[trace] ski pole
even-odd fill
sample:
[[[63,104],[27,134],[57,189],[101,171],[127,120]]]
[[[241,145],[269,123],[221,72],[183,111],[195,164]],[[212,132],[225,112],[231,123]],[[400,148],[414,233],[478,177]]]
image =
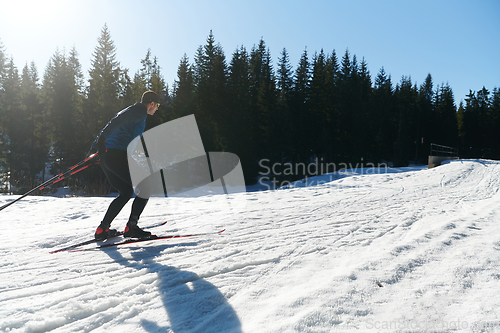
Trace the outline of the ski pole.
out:
[[[46,181],[34,188],[29,191],[18,198],[0,207],[0,211],[15,203],[25,197],[37,190],[40,189],[40,190],[46,187],[56,183],[64,179],[69,175],[70,176],[76,174],[76,173],[85,169],[90,165],[86,164],[97,157],[99,153],[94,153],[85,159],[76,164],[64,172],[57,175]]]

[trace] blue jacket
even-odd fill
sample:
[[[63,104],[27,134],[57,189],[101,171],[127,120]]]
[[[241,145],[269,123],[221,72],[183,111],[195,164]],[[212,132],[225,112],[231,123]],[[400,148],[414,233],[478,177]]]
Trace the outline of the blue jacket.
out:
[[[97,149],[99,137],[103,134],[106,141],[105,145],[107,149],[117,149],[127,151],[127,147],[134,138],[141,135],[144,131],[146,123],[147,109],[142,103],[136,103],[117,113],[115,117],[111,119],[105,127],[101,131],[93,143],[92,148]]]

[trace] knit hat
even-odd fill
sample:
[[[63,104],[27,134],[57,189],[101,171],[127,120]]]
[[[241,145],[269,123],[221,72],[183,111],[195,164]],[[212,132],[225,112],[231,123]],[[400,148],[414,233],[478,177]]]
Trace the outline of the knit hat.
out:
[[[141,100],[141,103],[144,104],[148,104],[152,102],[159,103],[160,103],[160,98],[158,94],[153,91],[150,90],[143,93]]]

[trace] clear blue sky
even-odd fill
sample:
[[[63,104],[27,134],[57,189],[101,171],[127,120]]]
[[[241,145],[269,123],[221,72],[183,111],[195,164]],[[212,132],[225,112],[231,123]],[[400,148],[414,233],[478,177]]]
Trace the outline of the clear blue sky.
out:
[[[102,28],[106,22],[117,50],[117,60],[133,74],[139,69],[149,47],[158,59],[166,82],[172,87],[181,57],[186,53],[192,64],[197,46],[205,44],[210,29],[224,50],[229,62],[236,47],[244,46],[249,50],[263,38],[270,51],[276,66],[282,48],[288,49],[292,66],[296,69],[300,57],[306,47],[311,56],[322,49],[328,54],[335,50],[340,60],[346,49],[360,60],[365,58],[373,80],[382,66],[391,75],[394,83],[400,82],[402,75],[411,76],[413,82],[420,86],[429,72],[433,76],[434,87],[447,82],[453,89],[457,103],[464,99],[469,90],[478,91],[484,86],[491,91],[495,87],[500,87],[500,0],[473,0],[469,1],[451,0],[348,0],[311,0],[307,1],[283,0],[163,0],[136,1],[132,0],[87,0],[83,1],[63,0],[0,0],[0,39],[8,56],[12,56],[19,71],[28,62],[35,61],[41,78],[49,60],[58,48],[67,52],[75,45],[84,74],[88,74],[92,55]]]

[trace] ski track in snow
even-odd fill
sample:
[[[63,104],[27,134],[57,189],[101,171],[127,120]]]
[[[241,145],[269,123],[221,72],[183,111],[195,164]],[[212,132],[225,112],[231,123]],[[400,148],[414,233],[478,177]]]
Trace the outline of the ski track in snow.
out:
[[[142,226],[167,220],[167,225],[152,231],[157,234],[182,234],[227,229],[222,235],[161,241],[86,252],[49,254],[50,250],[88,239],[93,233],[112,198],[72,198],[28,197],[1,212],[4,236],[0,245],[0,332],[328,332],[373,331],[446,332],[450,331],[489,332],[500,331],[499,305],[500,261],[500,163],[486,160],[458,160],[433,169],[345,177],[319,186],[239,194],[228,201],[239,204],[239,211],[225,209],[226,197],[219,196],[184,199],[151,198],[140,222]],[[122,229],[130,209],[130,202],[112,225]],[[12,196],[0,196],[0,205],[12,200]]]

